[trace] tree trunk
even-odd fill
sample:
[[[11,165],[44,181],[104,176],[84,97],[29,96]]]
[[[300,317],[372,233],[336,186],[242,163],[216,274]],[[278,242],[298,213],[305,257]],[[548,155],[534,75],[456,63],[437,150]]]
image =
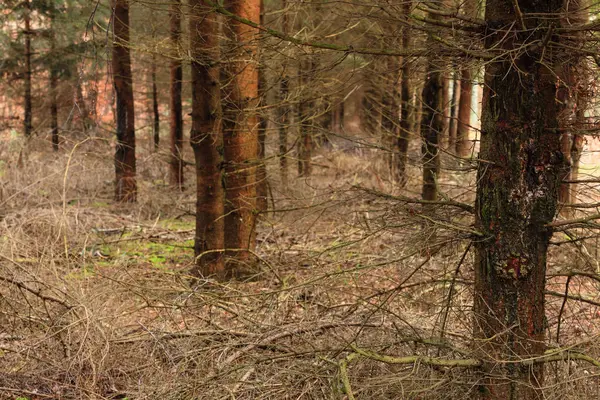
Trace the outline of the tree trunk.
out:
[[[81,78],[78,78],[76,86],[76,93],[77,101],[76,101],[79,114],[81,118],[82,128],[83,132],[87,132],[91,126],[89,113],[86,102],[84,98],[82,89]]]
[[[438,140],[443,148],[448,148],[450,140],[449,138],[450,118],[450,113],[451,101],[449,87],[450,89],[450,78],[448,72],[443,71],[442,74],[442,111],[443,119],[442,123],[441,138]]]
[[[396,179],[400,187],[404,187],[407,181],[406,168],[408,159],[407,155],[411,131],[410,107],[412,91],[410,83],[411,68],[410,70],[411,62],[407,56],[402,62],[401,73],[400,104],[400,123],[398,141],[398,153]],[[411,33],[408,26],[404,26],[402,34],[402,49],[406,51],[411,46]],[[403,3],[403,14],[408,18],[412,10],[412,1],[408,0]]]
[[[452,93],[450,107],[450,117],[448,133],[448,151],[454,154],[456,147],[457,123],[457,112],[458,106],[457,102],[458,98],[458,93],[460,89],[460,80],[458,75],[458,71],[456,68],[453,73],[453,78]]]
[[[456,156],[464,158],[471,157],[474,149],[473,142],[469,140],[470,122],[472,107],[472,95],[473,91],[472,76],[472,69],[467,60],[463,65],[460,71],[460,90],[458,100],[458,106],[456,142]],[[466,0],[463,4],[463,14],[470,17],[477,17],[477,0]]]
[[[25,0],[25,11],[24,18],[25,30],[24,34],[25,44],[25,63],[24,86],[24,133],[26,137],[30,137],[32,132],[32,95],[31,91],[32,83],[32,73],[31,58],[32,54],[31,47],[31,5],[30,0]]]
[[[386,163],[391,176],[396,176],[396,161],[394,155],[397,149],[396,146],[398,142],[399,132],[399,122],[400,118],[399,114],[398,97],[399,74],[398,57],[389,57],[387,61],[384,85],[381,89],[382,91],[382,130],[383,142],[386,149]]]
[[[279,99],[280,104],[278,108],[279,130],[278,141],[279,139],[279,158],[280,174],[283,188],[287,188],[288,182],[288,162],[287,155],[288,149],[287,138],[287,134],[290,123],[289,119],[290,113],[290,108],[288,104],[286,104],[289,91],[289,77],[287,69],[287,58],[284,58],[282,68],[282,77],[280,82]],[[283,10],[282,21],[282,31],[288,33],[290,28],[289,25],[289,18],[287,10],[287,0],[282,0],[281,9]]]
[[[575,53],[572,57],[576,58],[565,64],[565,76],[563,85],[557,92],[557,97],[564,103],[568,104],[567,111],[568,115],[562,120],[563,126],[561,137],[561,150],[571,167],[564,177],[565,182],[561,184],[559,195],[560,202],[564,205],[572,204],[576,201],[577,184],[572,181],[577,181],[580,158],[583,147],[584,138],[581,130],[585,124],[585,110],[587,106],[587,91],[589,87],[589,76],[585,70],[586,66]],[[565,4],[565,15],[562,23],[567,27],[571,27],[585,24],[589,17],[589,0],[573,0]],[[582,30],[565,40],[573,42],[566,45],[575,48],[581,46]],[[562,207],[561,214],[567,218],[571,218],[575,210],[571,207]]]
[[[259,121],[258,130],[258,155],[259,163],[257,169],[257,185],[256,189],[257,195],[257,200],[256,205],[258,211],[266,211],[268,208],[268,185],[266,165],[265,163],[266,147],[267,117],[263,114],[267,111],[263,111],[258,114]],[[267,84],[266,79],[265,66],[260,62],[262,57],[262,49],[259,49],[258,58],[258,89],[259,101],[264,104],[267,100],[266,91]],[[263,2],[260,0],[260,24],[264,26],[264,17]]]
[[[154,54],[153,56],[151,68],[152,91],[153,113],[153,135],[154,149],[158,151],[160,139],[160,120],[159,109],[157,88],[156,77],[156,62]]]
[[[113,29],[114,40],[112,54],[112,60],[113,78],[116,96],[116,119],[117,125],[116,130],[117,140],[115,156],[115,170],[116,174],[115,191],[115,200],[121,202],[135,202],[137,195],[135,147],[135,127],[134,104],[129,43],[129,7],[128,0],[113,0],[114,18]]]
[[[197,192],[196,211],[196,229],[194,246],[196,259],[196,266],[192,272],[197,275],[206,276],[215,275],[221,278],[225,273],[223,250],[225,246],[225,229],[224,208],[225,192],[223,184],[223,160],[222,149],[223,143],[220,117],[220,101],[219,70],[212,61],[219,59],[219,25],[217,16],[210,7],[204,5],[204,0],[191,0],[190,35],[190,52],[192,56],[191,70],[192,88],[192,123],[190,142],[194,153],[196,168],[196,188]]]
[[[434,55],[427,59],[425,82],[422,93],[422,100],[421,133],[423,143],[422,147],[423,161],[423,173],[422,196],[423,200],[432,201],[437,200],[437,180],[439,177],[440,168],[439,153],[439,141],[443,128],[443,79],[439,66],[435,63]],[[432,18],[438,18],[437,16],[431,15]]]
[[[180,0],[174,0],[171,5],[170,20],[170,39],[174,49],[174,57],[170,64],[170,147],[171,151],[170,158],[170,184],[180,190],[184,188],[183,157],[183,129],[182,106],[182,65],[180,57],[179,46],[181,35],[181,4]]]
[[[553,230],[547,226],[554,218],[557,210],[558,190],[565,168],[560,146],[558,115],[561,107],[555,99],[557,79],[551,68],[560,64],[553,49],[546,50],[544,46],[534,47],[530,43],[543,41],[553,23],[551,19],[533,17],[521,18],[519,14],[556,15],[561,12],[562,0],[535,2],[520,0],[516,12],[513,0],[487,0],[485,20],[500,29],[488,33],[485,43],[487,49],[505,50],[516,57],[507,55],[486,65],[482,118],[480,159],[486,161],[479,163],[476,202],[476,229],[484,234],[484,238],[476,243],[474,310],[474,330],[477,346],[476,350],[485,362],[480,398],[498,400],[518,399],[523,400],[542,399],[543,364],[523,365],[515,362],[541,356],[545,350],[545,319],[544,292],[547,250]],[[518,31],[507,36],[505,27],[513,25]],[[514,53],[515,49],[527,47],[527,52]],[[551,41],[560,42],[555,34]]]
[[[256,110],[258,102],[257,31],[253,28],[229,18],[227,34],[231,40],[232,58],[228,66],[227,80],[228,86],[225,99],[225,105],[228,109],[225,117],[224,146],[227,172],[226,179],[226,206],[225,229],[226,246],[241,264],[250,258],[250,254],[246,250],[255,250],[256,188],[256,176],[258,152],[258,118]],[[258,22],[260,17],[260,0],[225,0],[227,11],[244,18]],[[238,273],[232,269],[231,273]]]
[[[49,82],[50,90],[50,103],[51,125],[51,134],[53,151],[59,151],[59,137],[58,114],[57,98],[58,82],[58,73],[56,65],[54,61],[51,61]],[[50,54],[54,54],[56,50],[56,42],[53,25],[51,21],[50,34]]]
[[[313,107],[314,109],[313,93],[305,91],[303,97],[299,102],[298,111],[300,126],[300,139],[298,143],[298,177],[310,177],[312,173],[312,165],[311,160],[312,156],[314,129],[314,124]],[[314,73],[316,69],[316,63],[312,56],[308,62],[309,68],[299,70],[299,79],[301,87],[305,88],[309,85],[309,80],[314,77]]]
[[[289,107],[286,103],[289,90],[289,78],[285,74],[280,83],[280,105],[278,109],[279,113],[279,159],[281,180],[284,188],[286,188],[288,184],[288,163],[287,154],[288,150],[287,139],[287,133],[289,125]]]

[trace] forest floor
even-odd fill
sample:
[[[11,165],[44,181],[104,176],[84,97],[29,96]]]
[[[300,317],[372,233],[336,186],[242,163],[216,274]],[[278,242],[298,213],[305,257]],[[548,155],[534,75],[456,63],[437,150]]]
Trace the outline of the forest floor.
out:
[[[418,168],[413,167],[407,188],[400,191],[390,179],[378,150],[340,141],[318,151],[314,158],[314,175],[308,180],[295,179],[294,163],[290,162],[290,187],[282,188],[275,159],[269,161],[271,210],[259,216],[256,276],[242,282],[193,281],[188,274],[193,263],[194,187],[179,193],[166,186],[166,154],[138,146],[139,199],[136,205],[113,204],[113,171],[111,143],[101,138],[85,139],[53,154],[42,139],[33,139],[24,152],[20,143],[4,137],[0,158],[0,287],[0,399],[469,399],[476,388],[477,375],[455,368],[431,368],[419,363],[389,363],[367,357],[361,348],[392,356],[435,356],[458,359],[470,356],[473,250],[471,213],[458,207],[435,210],[427,217],[407,197],[418,197]],[[595,239],[552,247],[549,260],[547,306],[549,347],[575,346],[593,357],[600,353],[595,343],[600,333],[600,296]],[[598,370],[581,363],[569,362],[547,366],[548,398],[575,399],[599,396]],[[467,173],[447,172],[439,182],[445,198],[467,203],[473,201],[473,170]],[[565,274],[573,270],[588,273],[568,279]],[[566,239],[563,233],[552,238],[558,244]],[[566,285],[571,299],[562,303]],[[186,169],[186,178],[192,182],[192,169]]]

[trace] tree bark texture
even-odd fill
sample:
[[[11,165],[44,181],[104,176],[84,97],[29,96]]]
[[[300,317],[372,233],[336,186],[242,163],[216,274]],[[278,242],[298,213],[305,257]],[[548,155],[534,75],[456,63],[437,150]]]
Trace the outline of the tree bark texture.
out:
[[[128,0],[113,0],[114,17],[113,28],[114,39],[112,53],[112,65],[113,79],[116,97],[116,130],[117,140],[115,156],[115,170],[116,174],[115,191],[115,200],[121,202],[135,202],[137,198],[135,144],[135,126],[134,103],[131,68],[131,61],[129,45],[129,7]]]
[[[246,250],[254,250],[255,244],[256,198],[256,181],[258,161],[258,121],[257,109],[258,99],[257,31],[253,28],[229,18],[226,33],[230,40],[231,58],[226,75],[226,84],[224,104],[227,108],[224,135],[224,143],[226,167],[226,205],[225,230],[226,246],[241,264],[251,256]],[[260,18],[260,0],[225,0],[227,10],[243,18],[258,22]]]
[[[559,65],[559,50],[530,46],[532,42],[547,40],[557,43],[561,39],[553,33],[553,20],[523,14],[554,15],[561,12],[562,0],[535,1],[487,0],[485,18],[488,24],[495,27],[486,37],[485,48],[509,52],[527,45],[529,49],[491,62],[486,66],[482,118],[481,145],[476,200],[476,229],[485,236],[476,242],[474,311],[474,330],[476,350],[485,361],[482,382],[479,392],[481,398],[499,400],[518,399],[523,400],[542,399],[543,365],[522,365],[515,361],[541,356],[545,350],[545,316],[544,293],[547,252],[552,229],[547,226],[556,216],[559,184],[566,168],[558,134],[560,105],[556,98],[557,78],[553,67]],[[510,35],[506,35],[506,29],[513,29]]]
[[[223,143],[220,116],[220,97],[219,70],[215,62],[219,57],[219,25],[216,14],[200,0],[191,0],[190,35],[190,53],[192,57],[191,69],[192,89],[192,126],[190,136],[190,142],[194,153],[196,168],[196,187],[197,191],[195,245],[196,266],[192,273],[203,276],[223,276],[225,272],[224,260],[225,236],[225,224],[224,211],[225,191],[223,183]]]
[[[170,40],[175,50],[174,57],[171,61],[170,66],[170,175],[170,184],[180,190],[184,188],[183,155],[183,128],[182,105],[182,64],[180,59],[179,48],[181,36],[181,4],[180,0],[174,0],[171,5],[170,16]]]

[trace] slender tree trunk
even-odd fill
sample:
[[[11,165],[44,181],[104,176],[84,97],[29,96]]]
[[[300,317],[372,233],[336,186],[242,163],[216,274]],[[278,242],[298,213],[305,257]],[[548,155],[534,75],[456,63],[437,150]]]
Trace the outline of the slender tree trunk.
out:
[[[453,76],[453,80],[451,101],[450,108],[450,117],[448,137],[448,150],[452,153],[454,153],[456,149],[457,123],[457,112],[458,106],[457,102],[458,98],[458,93],[460,89],[460,80],[458,74],[458,70],[454,68]]]
[[[257,211],[266,211],[268,208],[268,182],[267,171],[265,161],[266,147],[267,119],[263,111],[257,115],[259,119],[258,134],[258,140],[259,144],[258,151],[259,164],[257,168],[257,185],[256,189],[257,193]],[[267,100],[266,93],[267,84],[266,79],[265,66],[261,62],[263,49],[259,48],[258,59],[258,89],[259,101],[264,104]],[[264,8],[262,0],[260,2],[260,24],[264,26]]]
[[[522,19],[522,15],[558,15],[562,9],[562,0],[538,2],[519,0],[515,8],[513,0],[487,0],[485,20],[501,29],[488,32],[484,46],[512,54],[516,48],[528,47],[528,51],[493,61],[486,65],[482,118],[481,150],[479,158],[486,161],[479,164],[476,200],[476,229],[485,236],[476,242],[474,312],[474,329],[476,350],[485,362],[479,395],[482,399],[507,400],[523,400],[542,399],[543,364],[525,365],[514,363],[519,360],[539,357],[545,352],[545,278],[547,251],[552,232],[548,225],[555,218],[560,182],[566,167],[560,152],[559,124],[558,117],[562,107],[555,99],[557,79],[552,69],[562,63],[557,58],[558,51],[530,45],[544,40],[554,22],[549,18],[532,16]],[[512,25],[516,31],[507,37],[504,27]],[[560,43],[560,38],[555,34],[551,41]]]
[[[180,57],[179,46],[181,35],[181,4],[180,0],[173,0],[171,5],[170,20],[170,40],[175,50],[173,59],[170,64],[170,147],[171,151],[170,160],[170,184],[180,190],[184,188],[183,157],[183,128],[182,105],[182,65]]]
[[[421,134],[423,142],[422,148],[423,162],[423,177],[422,196],[423,200],[433,201],[437,199],[437,180],[439,177],[440,168],[439,153],[439,142],[440,136],[444,127],[443,122],[444,117],[443,112],[443,78],[435,59],[432,56],[427,60],[425,81],[422,93],[422,103]],[[431,15],[432,18],[438,18],[434,15]]]
[[[227,123],[224,133],[224,146],[227,171],[226,180],[226,206],[225,229],[226,246],[241,263],[249,259],[251,254],[242,250],[253,250],[255,246],[256,194],[256,178],[258,151],[258,118],[256,110],[258,102],[257,31],[253,28],[232,19],[228,19],[228,34],[234,49],[227,76],[228,84],[225,105],[228,109],[226,116]],[[258,23],[260,17],[260,0],[225,0],[226,7],[231,13]]]
[[[469,138],[471,113],[472,109],[472,95],[473,91],[472,74],[472,67],[466,62],[460,71],[460,89],[458,101],[458,106],[456,142],[456,153],[459,157],[466,158],[471,157],[474,149],[473,143]],[[472,17],[476,17],[477,13],[476,9],[477,5],[476,0],[465,0],[463,4],[463,13],[467,16]]]
[[[116,96],[116,115],[117,125],[116,130],[117,140],[115,156],[115,170],[116,174],[115,191],[115,200],[122,202],[135,202],[137,195],[135,145],[135,127],[134,104],[129,43],[129,7],[128,0],[113,0],[114,18],[113,28],[114,40],[112,53],[112,62],[113,78]]]
[[[392,176],[396,176],[396,161],[394,155],[397,150],[399,134],[399,124],[400,120],[398,100],[398,95],[400,71],[397,57],[391,57],[387,59],[387,72],[385,75],[386,79],[385,84],[382,88],[382,130],[383,140],[386,146],[387,164],[389,172]]]
[[[398,154],[396,179],[400,187],[405,187],[407,180],[406,169],[408,158],[408,149],[411,131],[410,105],[412,92],[410,78],[411,72],[410,65],[411,61],[407,58],[402,60],[401,75],[400,102],[400,123],[398,141]],[[402,34],[402,49],[406,51],[411,46],[411,33],[408,26],[404,26]],[[408,18],[412,10],[412,1],[408,0],[403,3],[403,14]]]
[[[25,30],[24,34],[25,42],[25,63],[24,86],[24,132],[26,137],[30,137],[32,132],[32,95],[31,91],[32,85],[32,73],[31,58],[32,54],[31,47],[31,5],[30,0],[25,0],[25,11],[24,18]]]
[[[287,134],[290,123],[289,119],[290,113],[290,108],[288,104],[286,104],[289,91],[289,77],[287,69],[287,58],[284,58],[282,69],[282,78],[280,82],[279,99],[280,104],[278,108],[279,128],[279,133],[278,137],[279,141],[279,158],[280,174],[283,187],[287,189],[288,181],[288,160],[287,155],[288,149],[287,138]],[[282,0],[281,7],[283,11],[282,20],[282,28],[283,32],[289,32],[289,18],[287,10],[287,0]]]
[[[156,75],[156,62],[154,54],[153,56],[151,68],[152,91],[153,113],[153,135],[154,149],[158,151],[160,139],[160,120],[159,109],[157,88]]]
[[[288,150],[287,137],[287,133],[289,125],[289,113],[290,115],[289,107],[285,103],[287,100],[289,89],[289,78],[285,74],[280,83],[280,101],[281,103],[278,109],[279,113],[279,160],[281,180],[284,188],[286,188],[288,184],[288,163],[287,154]]]
[[[305,93],[304,98],[300,100],[298,107],[298,112],[300,124],[300,139],[298,143],[298,177],[310,177],[312,173],[312,165],[311,161],[313,148],[314,124],[313,112],[314,102],[312,99],[314,93]],[[299,70],[299,80],[301,87],[307,87],[310,79],[314,77],[314,73],[316,69],[316,63],[313,57],[306,63],[310,65],[308,68]]]
[[[566,206],[576,201],[577,184],[571,181],[577,181],[580,158],[583,147],[584,137],[580,131],[585,123],[585,110],[587,106],[587,92],[589,85],[589,76],[586,72],[585,62],[581,61],[580,56],[574,54],[571,62],[565,63],[564,83],[557,92],[557,97],[564,103],[568,104],[567,110],[568,116],[562,120],[563,126],[561,137],[561,150],[566,160],[571,166],[564,178],[565,182],[561,184],[559,195],[560,202]],[[567,27],[582,25],[588,21],[589,15],[588,0],[572,0],[565,4],[565,15],[562,22]],[[569,46],[575,48],[581,46],[581,40],[583,36],[583,31],[571,35]],[[562,215],[568,218],[572,216],[574,212],[573,207],[564,207],[560,209]]]
[[[190,52],[192,56],[191,70],[192,88],[192,124],[190,141],[194,154],[196,166],[196,188],[197,192],[196,211],[196,229],[194,246],[196,259],[196,266],[192,273],[203,276],[215,275],[222,278],[225,273],[224,255],[225,241],[225,226],[224,211],[225,191],[223,183],[223,158],[222,149],[223,143],[220,116],[220,101],[219,70],[213,61],[219,59],[219,23],[216,14],[201,0],[191,0],[190,35]]]
[[[449,91],[450,85],[450,78],[447,72],[442,72],[442,111],[443,118],[442,125],[441,136],[439,140],[441,147],[446,148],[449,146],[450,138],[449,139],[450,117],[451,100]]]
[[[81,78],[78,79],[76,86],[76,102],[78,109],[78,111],[81,117],[82,128],[83,132],[87,132],[91,125],[90,122],[89,113],[86,102],[84,98],[82,89]]]
[[[51,126],[52,146],[54,151],[58,151],[60,142],[59,141],[58,111],[57,101],[58,81],[58,72],[56,66],[53,61],[50,67],[50,76],[49,80],[50,88],[50,104],[51,122]],[[51,26],[51,54],[54,54],[55,50],[55,38],[53,30]]]

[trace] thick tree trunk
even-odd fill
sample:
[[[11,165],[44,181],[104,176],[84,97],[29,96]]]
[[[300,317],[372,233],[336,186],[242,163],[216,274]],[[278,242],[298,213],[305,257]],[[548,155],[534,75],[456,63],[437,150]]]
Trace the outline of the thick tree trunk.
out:
[[[114,18],[113,28],[114,32],[114,38],[112,60],[113,78],[116,96],[116,119],[117,125],[116,130],[117,140],[115,156],[115,170],[116,174],[115,191],[115,200],[122,202],[135,202],[137,195],[135,145],[135,127],[134,104],[129,43],[129,7],[128,0],[113,0]]]
[[[180,59],[179,44],[181,33],[181,4],[180,0],[173,0],[170,13],[170,40],[175,50],[173,59],[170,64],[170,171],[170,184],[180,190],[184,188],[183,157],[183,129],[182,106],[182,64]]]
[[[24,133],[26,137],[31,136],[32,130],[32,95],[31,91],[32,83],[32,73],[31,58],[32,54],[31,45],[31,5],[30,0],[25,0],[25,11],[24,18],[25,30],[24,34],[25,44],[25,63],[24,86]]]
[[[565,168],[560,146],[558,115],[561,107],[555,99],[557,77],[551,69],[558,64],[555,50],[531,46],[533,42],[541,42],[553,28],[551,19],[531,17],[523,19],[521,14],[556,15],[561,12],[562,0],[538,2],[520,0],[516,12],[513,0],[487,0],[485,21],[501,29],[489,33],[485,41],[486,48],[503,49],[508,52],[528,45],[529,50],[490,63],[486,65],[482,118],[480,159],[485,160],[479,164],[476,203],[476,229],[484,234],[485,238],[476,242],[474,308],[474,331],[478,354],[485,360],[484,375],[479,392],[481,398],[498,400],[511,399],[542,399],[543,365],[521,365],[517,361],[541,356],[545,350],[545,315],[544,296],[547,249],[553,230],[546,225],[553,220],[557,211],[558,190]],[[507,26],[514,26],[519,31],[506,35]],[[551,40],[558,43],[559,37],[553,36]]]
[[[258,102],[257,31],[253,28],[229,18],[227,31],[233,49],[232,58],[227,75],[227,88],[225,105],[228,109],[225,117],[224,146],[227,172],[226,179],[226,205],[225,230],[226,246],[239,262],[243,262],[251,256],[246,250],[254,250],[255,244],[256,198],[256,180],[258,160],[258,118],[256,110]],[[226,8],[234,14],[258,23],[260,16],[260,0],[225,0]]]
[[[222,148],[223,144],[220,117],[220,100],[219,71],[212,60],[219,60],[219,25],[216,14],[201,0],[191,0],[190,35],[190,53],[193,57],[191,65],[192,93],[192,125],[190,137],[190,143],[194,152],[196,167],[196,188],[197,192],[195,245],[196,267],[192,272],[197,275],[206,276],[214,275],[221,277],[225,274],[224,257],[223,253],[225,246],[225,229],[224,208],[225,192],[223,184],[223,159]]]
[[[157,88],[156,75],[156,64],[155,55],[153,57],[151,68],[152,91],[153,113],[153,137],[154,149],[158,151],[160,140],[160,121],[159,108]]]

